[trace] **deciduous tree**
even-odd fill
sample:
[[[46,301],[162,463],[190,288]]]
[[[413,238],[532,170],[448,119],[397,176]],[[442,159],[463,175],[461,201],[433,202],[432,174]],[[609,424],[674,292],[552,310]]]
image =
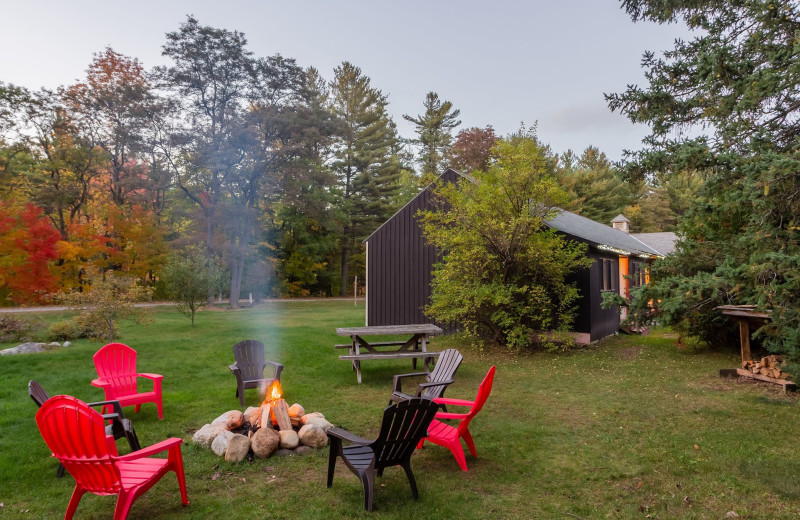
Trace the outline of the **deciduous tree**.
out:
[[[423,213],[424,234],[443,254],[442,262],[434,267],[431,302],[425,312],[439,321],[461,324],[469,332],[513,348],[527,347],[533,344],[548,344],[547,331],[568,330],[574,316],[574,308],[578,295],[577,289],[567,282],[567,276],[575,269],[589,266],[583,254],[584,246],[567,240],[546,226],[545,219],[552,214],[553,208],[564,203],[567,196],[548,173],[549,161],[545,149],[532,136],[517,136],[497,142],[493,150],[494,159],[487,172],[474,171],[475,181],[463,180],[457,185],[438,186],[436,193],[441,202],[440,209]]]

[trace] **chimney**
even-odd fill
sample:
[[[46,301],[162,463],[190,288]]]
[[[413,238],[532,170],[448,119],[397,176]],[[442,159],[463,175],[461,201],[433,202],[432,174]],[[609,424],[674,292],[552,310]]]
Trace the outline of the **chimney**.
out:
[[[613,228],[625,233],[629,233],[629,221],[626,217],[620,214],[611,221]]]

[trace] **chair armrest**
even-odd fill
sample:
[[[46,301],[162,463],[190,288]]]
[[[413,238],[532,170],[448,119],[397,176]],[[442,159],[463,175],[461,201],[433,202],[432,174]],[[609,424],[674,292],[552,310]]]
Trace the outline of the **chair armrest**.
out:
[[[475,403],[474,401],[462,400],[463,399],[440,398],[434,398],[434,402],[438,404],[472,407]]]
[[[365,445],[370,444],[371,441],[369,441],[347,431],[336,427],[331,427],[327,432],[328,437],[334,437],[341,440],[345,440],[354,444]]]
[[[401,385],[401,379],[405,378],[414,377],[420,377],[429,375],[429,372],[419,372],[415,373],[399,374],[393,376],[393,392],[402,392]]]
[[[91,381],[91,385],[102,388],[110,387],[111,383],[103,379],[99,378],[98,378]]]
[[[280,375],[284,367],[283,364],[271,361],[265,361],[263,366],[262,369],[262,377],[263,375],[263,370],[267,365],[271,365],[274,369],[275,370],[275,374],[274,379],[276,380],[280,380]]]
[[[455,379],[450,379],[450,380],[435,382],[420,383],[418,386],[421,388],[424,388],[440,386],[445,386],[453,383]]]
[[[100,401],[88,403],[86,404],[91,407],[99,406],[103,406],[110,405],[114,410],[114,415],[118,416],[120,419],[124,419],[124,414],[120,402],[117,400],[108,400],[104,401]],[[111,414],[107,414],[103,417],[108,418],[112,417],[106,417],[106,415],[113,415]]]
[[[435,419],[463,419],[468,418],[469,414],[460,413],[442,412],[437,412],[435,415]]]
[[[235,363],[228,366],[229,370],[235,375],[240,375],[241,373],[241,371],[237,364]]]
[[[164,376],[159,374],[147,373],[138,373],[137,376],[142,377],[156,381],[162,380]]]
[[[144,448],[121,457],[116,457],[116,460],[121,461],[131,461],[146,457],[166,451],[175,447],[179,447],[183,442],[183,439],[174,437]]]

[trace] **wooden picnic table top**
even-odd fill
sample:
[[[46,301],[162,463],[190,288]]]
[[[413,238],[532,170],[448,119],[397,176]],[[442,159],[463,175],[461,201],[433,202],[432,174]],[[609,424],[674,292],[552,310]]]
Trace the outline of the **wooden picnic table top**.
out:
[[[337,335],[344,336],[388,335],[424,334],[430,336],[441,334],[444,331],[439,327],[433,324],[411,324],[407,325],[370,326],[362,327],[345,327],[336,329]]]

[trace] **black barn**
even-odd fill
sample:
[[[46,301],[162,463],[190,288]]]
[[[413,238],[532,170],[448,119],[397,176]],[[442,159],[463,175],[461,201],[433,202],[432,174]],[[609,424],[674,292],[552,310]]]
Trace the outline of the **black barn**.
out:
[[[422,191],[366,239],[366,326],[424,323],[432,321],[423,314],[422,308],[430,301],[432,268],[437,258],[436,249],[426,243],[416,216],[419,210],[433,208],[433,192],[431,185]],[[644,283],[644,263],[659,255],[656,251],[627,233],[563,210],[558,210],[558,214],[547,224],[570,238],[588,244],[587,255],[595,260],[591,267],[572,274],[581,296],[574,329],[577,342],[587,343],[617,332],[619,328],[620,318],[616,309],[603,310],[600,306],[603,291],[616,291],[625,294],[630,282],[623,276],[627,274],[640,275],[633,283]],[[460,182],[462,175],[449,168],[439,178],[446,182]]]

